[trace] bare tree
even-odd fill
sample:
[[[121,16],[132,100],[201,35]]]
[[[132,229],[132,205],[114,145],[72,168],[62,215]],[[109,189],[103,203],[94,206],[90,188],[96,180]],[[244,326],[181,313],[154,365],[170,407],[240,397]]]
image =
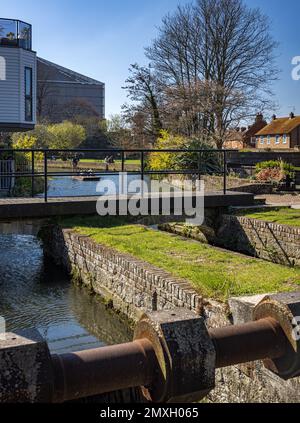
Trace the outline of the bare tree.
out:
[[[105,122],[105,128],[103,125],[102,127],[104,130],[106,136],[113,147],[125,149],[129,149],[134,147],[132,144],[132,137],[131,133],[130,128],[125,119],[122,115],[118,114],[112,114]]]
[[[62,113],[65,118],[65,119],[69,120],[74,121],[78,120],[80,117],[85,118],[99,118],[99,114],[93,104],[82,98],[75,98],[69,102],[64,104],[64,106],[62,106]]]
[[[277,44],[271,37],[269,29],[269,19],[258,8],[250,9],[240,0],[198,0],[196,12],[204,23],[211,50],[210,55],[213,59],[208,78],[214,83],[216,88],[214,96],[215,117],[216,121],[215,128],[219,141],[219,147],[223,145],[225,133],[229,126],[254,115],[258,110],[262,110],[273,104],[272,100],[271,83],[277,78],[278,72],[276,68],[274,52]]]
[[[50,82],[50,73],[41,65],[39,65],[38,70],[37,96],[37,115],[38,121],[47,120],[51,121],[55,110],[56,105],[54,99],[53,101],[56,91]]]
[[[160,96],[157,81],[153,73],[150,65],[147,67],[141,67],[137,64],[132,64],[129,70],[130,75],[126,82],[126,87],[122,87],[128,91],[128,96],[133,103],[130,107],[124,106],[127,116],[131,115],[134,116],[137,112],[147,114],[150,116],[150,127],[148,127],[148,132],[152,133],[156,137],[158,136],[160,131],[162,128],[162,123],[160,114],[159,103]]]
[[[275,65],[275,50],[277,45],[270,35],[268,18],[258,9],[252,9],[245,5],[242,0],[198,0],[194,3],[177,9],[175,13],[164,18],[157,37],[146,51],[146,55],[151,64],[151,73],[135,64],[127,85],[130,98],[144,107],[151,102],[152,97],[146,94],[153,93],[160,126],[190,136],[201,134],[216,140],[217,147],[222,148],[228,128],[232,126],[238,126],[240,122],[250,120],[259,111],[270,109],[273,105],[271,91],[271,83],[276,79],[278,72]],[[150,85],[144,82],[150,80],[156,84]]]

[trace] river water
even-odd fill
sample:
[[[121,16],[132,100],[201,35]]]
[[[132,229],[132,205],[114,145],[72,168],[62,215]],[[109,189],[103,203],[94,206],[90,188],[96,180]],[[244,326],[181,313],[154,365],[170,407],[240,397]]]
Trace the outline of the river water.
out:
[[[83,196],[99,196],[105,194],[109,195],[117,193],[118,195],[120,186],[119,175],[112,175],[106,176],[105,174],[101,176],[101,183],[104,187],[99,186],[99,182],[93,181],[81,181],[68,177],[63,176],[61,177],[55,177],[49,180],[48,187],[48,197],[60,197]],[[136,175],[128,175],[128,182],[127,187],[129,188],[131,182],[141,179]],[[130,192],[130,188],[128,193],[135,193],[135,191]],[[109,186],[113,183],[113,187]],[[115,188],[115,192],[113,191]]]
[[[141,181],[141,175],[133,174],[128,173],[126,177],[127,179],[127,183],[125,177],[122,180],[122,176],[109,174],[110,175],[102,174],[100,181],[81,181],[68,176],[50,177],[48,181],[48,197],[51,198],[82,196],[95,196],[119,194],[120,192],[120,186],[124,187],[127,185],[127,194],[136,194],[139,190],[139,184]],[[147,185],[149,192],[158,192],[161,190],[169,193],[170,185],[166,183],[160,183],[156,180],[152,180],[147,174],[144,179],[144,180]],[[69,171],[69,169],[62,169],[62,173]],[[43,197],[44,194],[39,194],[38,197]],[[53,172],[58,171],[54,169],[49,170]]]
[[[87,349],[126,342],[132,339],[132,333],[127,324],[116,314],[108,310],[96,297],[91,295],[84,289],[74,286],[67,277],[52,265],[48,266],[44,263],[42,246],[37,238],[29,235],[0,235],[0,317],[5,317],[7,330],[12,332],[22,329],[37,328],[48,343],[52,353],[62,353]],[[85,182],[62,176],[49,179],[48,197],[85,196],[103,195],[97,188],[98,182]],[[118,193],[120,184],[118,175],[103,175],[102,179],[114,183]],[[128,175],[128,183],[141,178],[138,175]],[[145,178],[149,185],[150,179]],[[113,194],[109,189],[107,194]]]
[[[97,297],[90,295],[87,290],[73,285],[66,275],[52,265],[48,267],[43,261],[43,253],[41,244],[36,237],[17,235],[0,235],[0,316],[5,317],[7,332],[36,327],[48,342],[52,353],[62,353],[87,349],[126,342],[132,339],[132,334],[127,324],[116,314],[107,310]]]

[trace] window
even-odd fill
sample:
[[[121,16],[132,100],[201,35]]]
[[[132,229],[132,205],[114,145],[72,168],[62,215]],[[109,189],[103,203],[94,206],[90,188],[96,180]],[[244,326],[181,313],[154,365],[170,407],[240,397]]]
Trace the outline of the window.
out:
[[[280,136],[278,135],[276,135],[276,144],[280,144]]]
[[[0,80],[6,81],[4,80],[6,80],[6,59],[4,57],[0,56]]]
[[[32,72],[32,68],[26,67],[25,70],[25,121],[30,121],[30,123],[33,119],[33,93]]]
[[[268,135],[267,140],[267,144],[270,145],[271,143],[271,137],[272,136]]]
[[[283,137],[283,144],[287,144],[287,136],[286,133]]]
[[[260,141],[263,146],[264,142],[264,137],[261,137],[260,140]]]

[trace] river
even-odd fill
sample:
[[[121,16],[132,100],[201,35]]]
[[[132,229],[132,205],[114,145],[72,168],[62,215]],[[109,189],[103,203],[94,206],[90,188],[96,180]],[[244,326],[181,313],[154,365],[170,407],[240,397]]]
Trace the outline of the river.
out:
[[[95,196],[119,194],[120,192],[120,185],[125,187],[125,179],[121,179],[121,175],[117,174],[115,175],[103,173],[100,177],[100,181],[81,181],[77,179],[72,178],[72,176],[57,176],[49,177],[48,184],[48,197],[51,198],[82,196]],[[153,179],[146,175],[144,179],[149,191],[158,192],[162,189],[164,191],[169,192],[170,188],[170,185],[166,183],[159,183],[157,180]],[[127,194],[136,194],[140,189],[136,186],[141,179],[140,175],[128,173],[126,177],[127,179]],[[70,172],[70,169],[60,169],[61,175],[66,172]],[[49,172],[57,172],[58,170],[50,167]],[[39,194],[38,197],[41,197],[45,194]],[[132,187],[133,182],[137,182]],[[98,183],[101,182],[102,187]]]
[[[97,297],[90,295],[85,289],[73,285],[65,274],[60,269],[44,264],[42,246],[37,237],[18,235],[0,235],[0,316],[5,317],[7,332],[36,327],[47,340],[52,353],[62,353],[87,349],[126,342],[132,339],[132,333],[127,324],[117,314],[107,310]]]

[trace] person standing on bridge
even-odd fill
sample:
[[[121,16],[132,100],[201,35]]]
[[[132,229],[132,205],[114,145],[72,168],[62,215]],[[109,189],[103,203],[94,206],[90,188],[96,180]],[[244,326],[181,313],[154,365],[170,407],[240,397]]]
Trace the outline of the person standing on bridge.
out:
[[[79,157],[77,155],[73,158],[72,163],[73,170],[74,172],[77,171],[78,167],[78,165],[80,161]]]

